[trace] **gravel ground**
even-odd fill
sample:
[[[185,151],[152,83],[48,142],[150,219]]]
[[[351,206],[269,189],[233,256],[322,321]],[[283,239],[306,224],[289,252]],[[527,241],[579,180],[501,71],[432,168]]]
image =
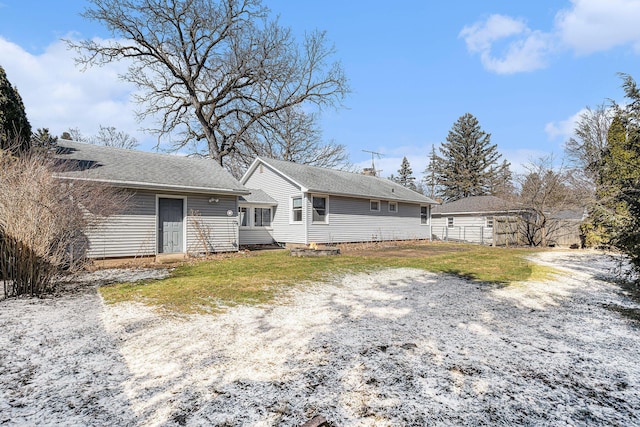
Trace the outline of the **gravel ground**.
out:
[[[296,426],[319,414],[335,426],[508,425],[640,425],[640,331],[638,322],[620,314],[640,309],[612,280],[616,263],[606,256],[592,252],[551,252],[538,254],[536,262],[563,268],[563,274],[545,283],[522,283],[504,287],[475,283],[451,276],[402,268],[344,277],[332,283],[304,288],[277,304],[261,307],[235,307],[218,316],[166,317],[143,305],[130,303],[105,306],[96,292],[96,284],[127,278],[128,271],[103,271],[66,285],[69,291],[55,298],[0,301],[0,425],[199,425]]]

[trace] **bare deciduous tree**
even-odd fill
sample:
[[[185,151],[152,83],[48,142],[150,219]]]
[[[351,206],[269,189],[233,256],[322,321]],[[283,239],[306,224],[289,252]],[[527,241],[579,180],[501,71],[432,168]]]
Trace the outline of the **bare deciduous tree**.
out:
[[[268,128],[277,118],[277,114],[295,106],[311,103],[317,107],[339,106],[349,89],[341,65],[329,61],[335,50],[328,45],[324,31],[307,34],[301,46],[296,42],[290,30],[268,19],[268,9],[258,0],[92,0],[93,6],[85,11],[83,17],[103,24],[117,38],[106,42],[91,40],[68,43],[79,51],[78,62],[84,66],[123,60],[131,61],[128,71],[122,78],[135,84],[142,92],[136,99],[142,106],[141,117],[153,116],[159,119],[157,128],[153,129],[160,138],[169,136],[175,149],[199,144],[205,142],[208,155],[224,165],[226,157],[248,141],[248,134],[257,127]]]
[[[563,166],[555,167],[552,155],[531,162],[526,168],[527,172],[519,177],[521,188],[519,199],[523,212],[521,224],[521,234],[528,245],[535,246],[547,246],[550,242],[550,237],[557,233],[564,222],[561,213],[585,206],[580,202],[582,193],[571,186],[570,175]]]
[[[228,166],[237,176],[241,176],[254,159],[258,156],[289,161],[297,163],[336,169],[349,169],[351,166],[348,160],[348,154],[344,145],[332,143],[323,143],[321,137],[321,130],[318,128],[315,115],[306,113],[297,107],[290,107],[274,115],[274,120],[262,121],[247,132],[242,144],[238,146],[232,156],[232,160]],[[236,169],[240,174],[236,174]]]
[[[82,134],[79,128],[71,128],[62,134],[61,139],[65,139],[105,146],[129,149],[135,149],[139,144],[136,138],[123,131],[119,131],[113,126],[104,126],[100,125],[98,133],[92,136],[86,136]]]
[[[570,138],[565,144],[565,152],[572,166],[580,173],[584,173],[585,177],[593,183],[595,183],[598,168],[607,144],[607,135],[614,114],[612,109],[603,104],[593,109],[588,107],[586,111],[580,115],[578,122],[574,131],[575,137]]]
[[[139,145],[136,138],[123,131],[118,131],[114,126],[104,126],[100,125],[98,134],[88,140],[93,144],[128,149],[134,149]]]

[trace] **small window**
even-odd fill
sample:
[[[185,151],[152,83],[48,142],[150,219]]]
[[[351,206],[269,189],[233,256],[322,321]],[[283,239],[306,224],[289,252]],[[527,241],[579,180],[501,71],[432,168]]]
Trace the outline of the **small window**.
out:
[[[239,207],[238,212],[239,210],[239,218],[240,226],[243,227],[248,227],[249,225],[249,208],[245,207]]]
[[[295,222],[302,222],[302,199],[301,197],[297,197],[292,199],[292,221]]]
[[[448,217],[447,220],[447,227],[449,228],[453,228],[454,226],[454,218],[452,217]]]
[[[373,211],[380,211],[380,202],[377,200],[371,200],[370,203],[370,210]]]
[[[389,206],[388,208],[389,212],[395,213],[398,211],[398,207],[397,202],[389,202]]]
[[[429,222],[429,206],[421,206],[421,210],[420,215],[421,224],[428,224]]]
[[[312,199],[313,211],[313,222],[326,222],[327,215],[327,197],[315,197],[315,195]]]
[[[271,224],[271,208],[254,208],[254,225],[257,227],[269,227]]]
[[[486,227],[489,228],[493,228],[494,222],[493,217],[487,217],[486,220]]]

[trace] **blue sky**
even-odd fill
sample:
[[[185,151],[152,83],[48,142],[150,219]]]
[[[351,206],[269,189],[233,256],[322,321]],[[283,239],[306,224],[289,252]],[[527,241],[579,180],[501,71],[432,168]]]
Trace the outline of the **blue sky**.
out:
[[[345,101],[345,109],[325,111],[322,117],[323,138],[346,145],[352,162],[365,167],[372,159],[363,149],[384,154],[376,163],[383,175],[396,174],[403,156],[407,156],[416,176],[425,168],[431,146],[444,141],[451,126],[463,113],[473,113],[515,171],[522,171],[522,164],[551,152],[561,159],[564,141],[570,137],[576,117],[588,106],[594,107],[610,99],[623,102],[618,71],[640,78],[640,0],[548,0],[526,1],[502,0],[452,0],[445,2],[423,0],[377,1],[315,1],[263,0],[283,24],[291,27],[298,34],[317,29],[326,30],[348,75],[353,92]],[[32,127],[49,127],[56,135],[74,126],[86,134],[95,133],[99,125],[115,126],[132,134],[142,142],[141,149],[151,150],[156,140],[144,134],[134,117],[135,106],[128,100],[133,88],[117,79],[124,65],[79,71],[73,63],[73,52],[67,51],[60,38],[111,37],[98,24],[86,22],[78,15],[88,4],[83,0],[0,0],[0,63],[22,95]]]

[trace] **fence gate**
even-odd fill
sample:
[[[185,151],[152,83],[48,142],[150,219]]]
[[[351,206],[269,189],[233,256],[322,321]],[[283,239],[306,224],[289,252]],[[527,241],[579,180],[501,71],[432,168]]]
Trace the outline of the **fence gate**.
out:
[[[495,246],[501,246],[518,245],[520,244],[519,233],[519,218],[511,216],[503,216],[499,217],[494,217],[493,244]]]

